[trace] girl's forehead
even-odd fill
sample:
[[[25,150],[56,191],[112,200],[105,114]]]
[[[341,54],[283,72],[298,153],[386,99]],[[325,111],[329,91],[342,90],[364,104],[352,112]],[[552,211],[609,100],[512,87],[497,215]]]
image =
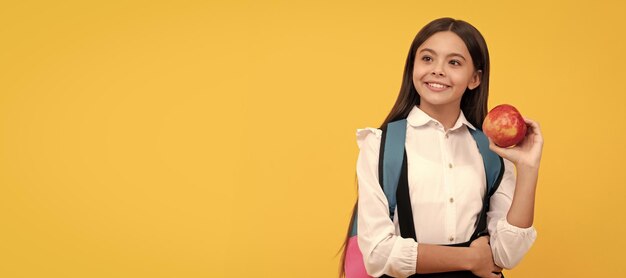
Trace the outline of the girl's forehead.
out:
[[[462,39],[458,35],[453,32],[449,31],[444,31],[442,32],[438,32],[434,34],[425,41],[420,46],[417,51],[420,52],[423,50],[430,52],[435,52],[435,54],[459,53],[464,54],[469,54],[467,47]]]

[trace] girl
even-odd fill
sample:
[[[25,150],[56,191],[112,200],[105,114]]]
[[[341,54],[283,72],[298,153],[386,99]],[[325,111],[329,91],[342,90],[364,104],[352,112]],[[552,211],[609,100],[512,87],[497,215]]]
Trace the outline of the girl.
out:
[[[419,31],[410,48],[406,62],[400,93],[391,111],[379,128],[357,129],[357,142],[360,150],[357,162],[358,196],[358,245],[363,256],[365,268],[370,276],[412,277],[433,275],[439,277],[502,277],[501,268],[509,269],[517,265],[535,241],[536,233],[533,223],[535,193],[543,142],[539,124],[529,119],[525,119],[529,131],[523,141],[515,147],[503,149],[490,142],[489,148],[504,159],[504,172],[499,186],[488,202],[487,227],[489,234],[470,241],[480,215],[486,190],[485,168],[481,156],[470,131],[480,129],[486,115],[489,84],[489,56],[487,46],[480,32],[467,22],[450,18],[440,18],[429,23]],[[393,222],[390,218],[387,199],[378,180],[378,169],[381,135],[389,122],[407,118],[405,146],[410,203],[414,221],[415,239],[400,237],[397,207]]]

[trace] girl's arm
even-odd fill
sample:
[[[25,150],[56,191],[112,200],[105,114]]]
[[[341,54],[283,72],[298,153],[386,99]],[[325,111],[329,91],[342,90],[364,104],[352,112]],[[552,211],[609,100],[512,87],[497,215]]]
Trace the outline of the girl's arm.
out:
[[[517,171],[517,179],[512,203],[507,215],[507,221],[512,225],[522,228],[527,228],[533,225],[534,211],[535,193],[538,178],[539,166],[542,152],[543,142],[543,138],[540,129],[539,124],[529,119],[524,119],[529,127],[525,139],[518,145],[512,148],[503,148],[497,147],[490,139],[490,148],[502,157],[507,159],[514,163]]]
[[[446,272],[455,271],[471,271],[476,275],[480,277],[491,277],[489,278],[501,277],[500,273],[502,269],[494,264],[491,248],[489,244],[488,236],[484,236],[473,241],[469,247],[453,247],[425,244],[418,244],[418,252],[416,272],[421,274],[428,273]]]
[[[507,215],[507,221],[512,225],[522,228],[527,228],[533,226],[535,194],[538,175],[538,168],[526,168],[516,167],[517,171],[517,179],[515,191],[511,207]]]
[[[490,148],[505,159],[505,173],[497,192],[491,198],[490,210],[488,214],[489,231],[491,236],[491,245],[496,264],[504,268],[510,269],[517,265],[531,247],[536,237],[536,231],[533,226],[535,194],[538,176],[539,163],[541,158],[543,140],[539,125],[530,119],[525,119],[528,126],[527,134],[523,142],[512,148],[499,148],[491,142]]]

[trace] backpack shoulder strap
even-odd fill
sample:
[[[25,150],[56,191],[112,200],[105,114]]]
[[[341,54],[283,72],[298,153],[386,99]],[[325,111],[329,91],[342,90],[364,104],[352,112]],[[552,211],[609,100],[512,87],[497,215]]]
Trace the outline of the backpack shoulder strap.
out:
[[[393,221],[395,209],[397,203],[396,198],[396,192],[401,171],[404,156],[407,120],[401,119],[387,124],[386,132],[383,132],[380,149],[379,158],[379,179],[382,188],[387,198],[389,206],[390,217]]]
[[[477,129],[476,130],[469,128],[468,129],[476,142],[480,153],[482,157],[484,165],[487,182],[488,190],[489,188],[488,195],[489,196],[493,195],[499,186],[501,180],[504,172],[504,166],[503,159],[489,148],[489,142],[485,134],[481,131]]]
[[[406,129],[406,119],[401,119],[387,124],[387,128],[382,133],[381,143],[380,148],[378,170],[379,182],[387,198],[389,206],[390,217],[393,222],[395,208],[397,203],[396,198],[396,192],[402,166],[405,145]],[[358,223],[357,205],[355,205],[349,230],[349,236],[357,235]]]

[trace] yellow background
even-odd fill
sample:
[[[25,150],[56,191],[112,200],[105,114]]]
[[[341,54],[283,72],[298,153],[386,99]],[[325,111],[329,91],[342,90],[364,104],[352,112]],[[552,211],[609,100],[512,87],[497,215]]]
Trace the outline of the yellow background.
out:
[[[515,105],[524,115],[540,122],[546,139],[534,219],[539,237],[527,257],[506,277],[624,277],[623,251],[626,247],[625,199],[625,126],[626,28],[625,7],[617,1],[588,1],[572,4],[568,1],[390,1],[168,1],[4,1],[0,6],[0,277],[335,277],[342,242],[356,195],[355,168],[357,153],[355,129],[380,124],[396,100],[408,48],[417,31],[432,19],[448,16],[465,20],[476,26],[487,39],[492,61],[490,108],[503,102]]]

